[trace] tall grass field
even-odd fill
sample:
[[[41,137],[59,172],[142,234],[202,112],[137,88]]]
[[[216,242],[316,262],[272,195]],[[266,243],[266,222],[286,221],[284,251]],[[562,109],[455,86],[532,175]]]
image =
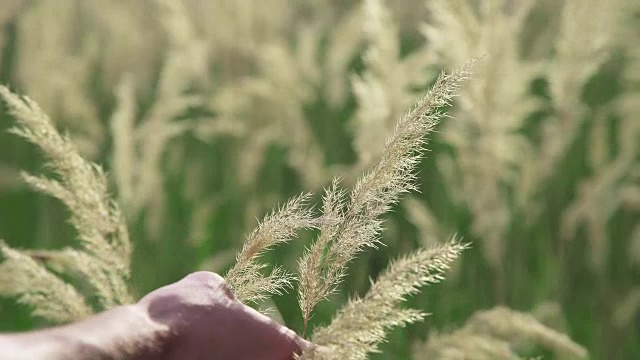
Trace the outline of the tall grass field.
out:
[[[301,354],[300,359],[640,359],[640,0],[234,0],[1,0],[0,11],[0,332],[26,331],[74,321],[135,300],[198,269],[222,274],[238,298],[320,346]]]

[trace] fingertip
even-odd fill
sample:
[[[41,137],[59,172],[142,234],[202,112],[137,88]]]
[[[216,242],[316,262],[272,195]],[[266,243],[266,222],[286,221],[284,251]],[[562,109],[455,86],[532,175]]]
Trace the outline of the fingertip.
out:
[[[208,271],[196,271],[185,276],[182,280],[188,280],[200,282],[205,283],[210,283],[214,284],[225,283],[225,281],[223,277],[216,273]]]
[[[231,300],[237,300],[231,289],[223,277],[216,273],[207,271],[197,271],[187,275],[182,281],[191,282],[195,284],[195,285],[204,289],[208,289],[213,292],[221,291],[225,296]]]

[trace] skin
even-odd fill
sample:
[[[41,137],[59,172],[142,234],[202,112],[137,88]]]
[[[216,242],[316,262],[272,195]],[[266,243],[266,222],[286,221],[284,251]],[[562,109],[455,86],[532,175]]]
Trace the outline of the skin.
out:
[[[79,322],[54,328],[25,333],[0,335],[0,360],[45,359],[57,360],[104,359],[147,360],[253,359],[258,360],[291,360],[297,354],[311,345],[290,330],[237,300],[233,295],[221,276],[210,272],[195,272],[175,283],[151,292],[135,304],[115,308]]]

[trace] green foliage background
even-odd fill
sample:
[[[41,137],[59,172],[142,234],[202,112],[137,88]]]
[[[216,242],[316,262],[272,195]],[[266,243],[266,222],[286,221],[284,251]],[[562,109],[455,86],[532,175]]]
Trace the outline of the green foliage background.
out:
[[[425,339],[430,332],[456,329],[475,311],[502,304],[518,310],[530,311],[543,302],[554,301],[561,305],[563,318],[554,319],[574,340],[588,348],[593,359],[640,359],[640,313],[623,327],[615,326],[612,317],[628,293],[640,284],[640,269],[630,261],[629,246],[640,215],[638,210],[618,208],[607,226],[609,255],[606,271],[597,274],[587,265],[590,249],[584,227],[572,241],[559,240],[562,214],[576,197],[579,182],[593,173],[587,158],[591,143],[589,135],[594,119],[588,115],[558,169],[539,195],[543,208],[534,219],[513,205],[514,226],[509,226],[502,274],[497,274],[484,257],[479,245],[483,240],[473,236],[471,228],[474,213],[454,201],[446,180],[434,162],[439,154],[456,151],[437,135],[429,143],[430,152],[420,167],[420,193],[414,196],[430,207],[442,228],[459,234],[475,245],[460,258],[456,276],[438,285],[427,288],[409,301],[409,305],[432,313],[425,322],[394,331],[380,354],[371,358],[410,359],[411,342]],[[150,238],[145,230],[148,224],[145,210],[129,224],[135,250],[133,261],[133,287],[138,296],[202,268],[222,272],[231,265],[235,251],[239,250],[245,235],[257,223],[246,219],[250,204],[259,204],[258,213],[265,213],[277,204],[303,191],[318,190],[305,188],[299,172],[288,164],[287,157],[291,149],[279,144],[271,144],[263,155],[254,187],[243,186],[237,178],[239,164],[235,155],[244,145],[243,139],[221,136],[214,142],[204,142],[188,130],[168,145],[184,159],[196,159],[201,166],[200,193],[211,197],[215,208],[206,219],[206,232],[196,241],[186,241],[197,205],[183,195],[192,175],[165,154],[162,163],[163,191],[165,195],[164,211],[157,238]],[[0,189],[0,237],[16,248],[58,249],[73,243],[73,230],[66,222],[66,210],[56,201],[37,194],[25,187],[13,186]],[[365,292],[373,278],[394,258],[422,244],[418,230],[408,219],[405,208],[398,206],[389,216],[382,249],[368,251],[352,264],[342,292],[319,306],[313,318],[313,324],[326,324],[348,296]],[[330,107],[322,98],[305,105],[304,112],[313,136],[321,147],[327,168],[336,167],[336,176],[356,163],[357,156],[349,123],[357,109],[356,99],[349,95],[341,108]],[[622,93],[621,73],[631,60],[623,53],[613,53],[590,79],[581,96],[590,109],[602,108]],[[38,172],[42,159],[32,147],[4,131],[12,125],[12,119],[0,110],[0,164],[7,168]],[[0,83],[9,84],[20,91],[22,86],[16,75],[21,33],[14,22],[7,22],[0,33],[4,40],[0,73]],[[98,61],[86,90],[101,112],[97,116],[106,123],[114,109],[116,100]],[[0,332],[32,329],[42,325],[29,317],[29,310],[10,299],[0,299]],[[300,238],[267,254],[266,259],[293,269],[305,246],[309,244],[312,234],[301,234]],[[302,322],[294,291],[273,300],[285,323],[300,333]],[[530,114],[526,127],[519,130],[534,140],[540,137],[539,124],[548,119],[551,108]],[[539,78],[531,84],[529,95],[549,104],[548,78]],[[153,89],[140,93],[138,113],[144,114],[158,94]],[[187,121],[201,115],[215,116],[215,110],[194,106],[176,121]],[[611,151],[616,152],[619,119],[612,117],[608,120]],[[96,160],[110,170],[111,145],[108,141],[101,148]],[[403,53],[415,48],[415,38],[408,34],[402,38]],[[350,65],[353,72],[362,71],[362,60],[357,56]],[[505,187],[507,198],[515,199],[510,189]],[[154,81],[158,81],[159,67],[155,66]],[[429,84],[415,92],[424,91]]]

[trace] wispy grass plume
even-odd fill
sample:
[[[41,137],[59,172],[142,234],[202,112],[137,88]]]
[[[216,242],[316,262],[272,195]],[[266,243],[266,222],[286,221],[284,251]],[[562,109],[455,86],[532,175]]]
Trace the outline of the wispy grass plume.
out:
[[[587,355],[586,350],[565,335],[540,323],[536,318],[531,315],[511,310],[504,307],[495,307],[497,308],[479,312],[472,316],[462,328],[449,334],[432,336],[425,345],[416,349],[417,359],[520,359],[519,353],[522,348],[535,344],[550,350],[556,354],[564,357],[586,359]]]
[[[10,131],[37,146],[46,158],[46,165],[53,173],[56,179],[23,173],[24,180],[36,190],[61,200],[70,210],[70,222],[76,230],[80,241],[81,250],[76,253],[78,260],[78,268],[96,292],[99,304],[103,308],[110,308],[117,305],[132,302],[126,284],[130,276],[130,262],[131,248],[125,222],[118,206],[110,199],[107,187],[107,179],[102,169],[97,165],[85,160],[71,141],[58,132],[50,119],[33,100],[27,97],[21,97],[13,93],[6,87],[0,85],[0,95],[6,103],[10,112],[18,122]],[[40,270],[32,269],[35,273],[42,274]],[[37,307],[44,304],[36,303],[31,304]]]
[[[392,328],[422,320],[427,314],[414,309],[403,309],[399,307],[407,295],[416,294],[421,286],[440,282],[451,264],[468,245],[454,241],[435,247],[419,249],[405,257],[398,259],[378,278],[364,297],[352,300],[342,309],[329,326],[318,329],[313,336],[314,343],[324,347],[324,352],[308,356],[315,359],[366,359],[369,352],[376,352],[378,343],[384,340],[388,331]]]
[[[18,296],[18,301],[33,307],[33,315],[43,318],[56,323],[62,323],[81,319],[91,314],[92,310],[86,303],[82,295],[78,293],[74,287],[59,278],[29,256],[9,247],[5,243],[0,241],[0,253],[4,259],[0,266],[0,294],[8,296]]]
[[[424,136],[432,131],[443,115],[439,109],[449,104],[464,81],[470,76],[476,60],[468,63],[456,72],[448,75],[442,74],[424,97],[418,101],[413,109],[399,119],[393,134],[387,141],[380,160],[374,165],[373,169],[358,180],[348,199],[343,191],[339,189],[338,180],[326,191],[323,208],[324,221],[320,228],[320,234],[317,240],[305,254],[299,263],[300,283],[299,303],[303,313],[305,331],[314,307],[321,301],[334,291],[345,275],[347,263],[367,247],[375,247],[379,241],[378,236],[382,229],[382,215],[390,210],[391,206],[397,202],[402,194],[416,189],[414,170],[421,158],[426,140]]]
[[[247,302],[257,302],[264,299],[269,294],[278,294],[285,288],[290,286],[294,276],[279,267],[275,267],[268,276],[263,276],[262,271],[268,265],[257,261],[260,255],[275,245],[289,241],[300,229],[314,227],[313,214],[306,204],[311,194],[302,194],[288,202],[279,209],[268,215],[254,230],[248,237],[241,251],[237,256],[236,263],[228,272],[225,277],[226,281],[233,290],[235,295],[239,300]]]

